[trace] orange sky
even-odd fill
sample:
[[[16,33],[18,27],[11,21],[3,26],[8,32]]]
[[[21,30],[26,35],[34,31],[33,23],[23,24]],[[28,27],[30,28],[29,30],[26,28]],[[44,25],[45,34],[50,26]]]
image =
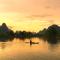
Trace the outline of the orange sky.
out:
[[[0,0],[0,23],[4,23],[3,22],[7,23],[7,25],[12,26],[14,27],[11,29],[18,30],[19,29],[20,30],[35,31],[39,31],[40,29],[44,29],[43,28],[48,26],[54,23],[59,24],[60,24],[60,20],[59,22],[60,18],[60,0]]]

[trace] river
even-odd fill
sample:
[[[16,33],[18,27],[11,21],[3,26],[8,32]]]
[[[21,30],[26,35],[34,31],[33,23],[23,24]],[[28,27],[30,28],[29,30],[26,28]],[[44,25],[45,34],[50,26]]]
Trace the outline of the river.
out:
[[[26,40],[19,39],[15,39],[12,41],[4,42],[0,42],[0,60],[60,60],[60,43],[56,44],[50,44],[47,42],[41,39],[37,38],[32,38],[31,40],[34,42],[39,42],[39,44],[32,44],[28,43],[31,42],[29,40],[31,39],[24,39]]]

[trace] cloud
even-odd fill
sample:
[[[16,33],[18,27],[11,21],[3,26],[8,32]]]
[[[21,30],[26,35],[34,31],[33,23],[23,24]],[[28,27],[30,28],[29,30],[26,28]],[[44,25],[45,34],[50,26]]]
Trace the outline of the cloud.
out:
[[[46,3],[46,5],[52,8],[57,8],[58,9],[59,8],[60,10],[60,0],[47,0]]]
[[[13,13],[14,16],[14,13],[18,13],[21,14],[21,13],[24,14],[25,18],[32,18],[33,20],[34,18],[46,18],[46,17],[50,17],[56,15],[56,16],[60,16],[60,0],[0,0],[0,13],[3,13],[6,12],[7,14],[8,12]],[[19,18],[21,18],[22,21],[22,18],[20,17],[21,15],[19,15],[19,17],[17,17],[19,21]],[[10,17],[12,14],[10,14]],[[26,14],[28,15],[26,16]],[[13,12],[15,12],[13,13]],[[9,14],[8,15],[9,15]],[[15,18],[16,18],[16,17]],[[16,20],[17,20],[17,19]]]
[[[44,14],[40,15],[34,15],[26,16],[26,18],[41,18],[52,17],[52,15]]]

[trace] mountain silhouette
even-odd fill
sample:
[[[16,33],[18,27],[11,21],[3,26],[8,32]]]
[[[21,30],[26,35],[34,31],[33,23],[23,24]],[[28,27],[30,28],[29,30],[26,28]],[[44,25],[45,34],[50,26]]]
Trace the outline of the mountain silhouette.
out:
[[[14,33],[11,29],[10,30],[4,22],[0,27],[0,39],[10,39],[14,37]]]
[[[45,39],[47,42],[52,43],[57,43],[59,39],[60,42],[60,26],[59,26],[55,24],[52,25],[47,28],[48,29],[44,28],[43,30],[36,33],[37,32],[33,32],[21,31],[16,31],[14,34],[13,30],[9,29],[7,25],[4,23],[0,26],[0,41],[6,41],[8,39],[16,38],[23,39],[29,38],[27,39],[36,37]]]
[[[59,39],[60,41],[60,26],[59,26],[55,24],[52,25],[47,28],[49,29],[46,29],[44,36],[49,43],[57,43],[58,41]]]
[[[7,33],[11,31],[4,22],[0,27],[0,33]]]

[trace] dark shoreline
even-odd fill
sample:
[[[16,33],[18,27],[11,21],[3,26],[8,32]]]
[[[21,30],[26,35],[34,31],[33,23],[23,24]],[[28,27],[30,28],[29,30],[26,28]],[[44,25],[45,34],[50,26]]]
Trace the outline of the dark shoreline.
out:
[[[0,27],[0,41],[4,42],[2,41],[8,41],[8,40],[12,41],[14,38],[25,39],[27,38],[28,39],[36,37],[38,38],[42,38],[46,41],[50,42],[51,43],[58,43],[56,42],[60,41],[60,26],[59,26],[55,24],[52,25],[47,28],[48,29],[44,28],[43,30],[36,33],[37,32],[30,32],[22,31],[18,31],[14,32],[13,30],[9,29],[5,23],[3,23]]]

